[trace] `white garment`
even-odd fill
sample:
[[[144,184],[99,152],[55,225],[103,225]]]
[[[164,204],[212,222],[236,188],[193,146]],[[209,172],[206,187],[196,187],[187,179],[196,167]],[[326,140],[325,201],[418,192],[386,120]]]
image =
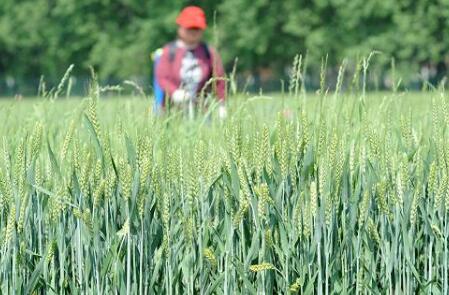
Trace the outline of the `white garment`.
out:
[[[198,58],[194,55],[193,50],[187,50],[182,60],[180,71],[181,84],[181,88],[186,92],[188,99],[195,100],[197,95],[198,87],[202,79],[202,70],[199,63]]]

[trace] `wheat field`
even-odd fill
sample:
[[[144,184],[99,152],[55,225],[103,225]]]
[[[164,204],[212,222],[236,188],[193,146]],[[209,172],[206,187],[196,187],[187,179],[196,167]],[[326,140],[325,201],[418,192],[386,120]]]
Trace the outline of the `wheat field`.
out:
[[[417,93],[325,93],[230,97],[229,116],[224,122],[201,112],[194,120],[188,120],[178,111],[159,118],[150,112],[151,100],[141,97],[104,97],[97,90],[82,99],[44,98],[0,101],[0,254],[0,294],[373,294],[448,294],[449,222],[449,151],[448,138],[449,114],[447,94],[442,89]]]

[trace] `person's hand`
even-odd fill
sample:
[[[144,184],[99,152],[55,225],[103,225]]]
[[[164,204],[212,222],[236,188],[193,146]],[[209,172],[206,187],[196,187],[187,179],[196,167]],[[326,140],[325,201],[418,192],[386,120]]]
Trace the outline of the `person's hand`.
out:
[[[181,89],[178,89],[173,92],[172,99],[174,103],[179,104],[187,101],[188,100],[188,96],[185,90]]]
[[[220,119],[225,119],[227,116],[227,110],[225,106],[224,105],[220,105],[218,111],[218,115]]]
[[[282,115],[287,119],[291,120],[293,117],[293,111],[291,109],[287,108],[288,109],[284,109],[282,112]]]

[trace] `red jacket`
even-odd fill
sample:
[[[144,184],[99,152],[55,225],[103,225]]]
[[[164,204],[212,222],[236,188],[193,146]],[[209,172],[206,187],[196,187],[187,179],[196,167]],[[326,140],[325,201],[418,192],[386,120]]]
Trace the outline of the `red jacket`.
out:
[[[170,59],[170,48],[171,44],[167,44],[163,49],[163,52],[159,62],[156,68],[156,79],[163,90],[168,93],[169,96],[172,96],[173,92],[180,87],[181,81],[180,72],[183,58],[187,51],[187,48],[180,46],[176,46],[175,53]],[[208,80],[212,77],[224,78],[224,71],[220,55],[218,53],[214,48],[208,47],[210,60],[203,46],[199,46],[192,50],[194,55],[198,60],[199,65],[202,71],[202,78],[197,90],[197,94],[200,94],[201,90]],[[215,83],[217,97],[220,101],[224,101],[226,95],[225,92],[225,81],[219,78]],[[213,69],[214,67],[214,74],[212,74]]]

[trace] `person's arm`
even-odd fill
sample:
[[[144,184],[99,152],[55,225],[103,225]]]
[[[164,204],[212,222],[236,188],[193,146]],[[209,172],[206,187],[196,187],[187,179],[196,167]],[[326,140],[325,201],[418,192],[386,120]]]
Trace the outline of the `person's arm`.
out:
[[[224,80],[225,76],[224,68],[223,67],[222,60],[219,54],[215,48],[211,48],[212,65],[213,69],[213,78],[219,78],[214,82],[215,86],[216,94],[218,98],[221,103],[225,103],[224,102],[226,98],[226,81]]]
[[[177,88],[177,86],[172,80],[170,76],[171,74],[171,64],[169,60],[169,48],[166,46],[164,49],[157,66],[156,67],[156,71],[155,75],[158,82],[162,89],[171,97]]]

